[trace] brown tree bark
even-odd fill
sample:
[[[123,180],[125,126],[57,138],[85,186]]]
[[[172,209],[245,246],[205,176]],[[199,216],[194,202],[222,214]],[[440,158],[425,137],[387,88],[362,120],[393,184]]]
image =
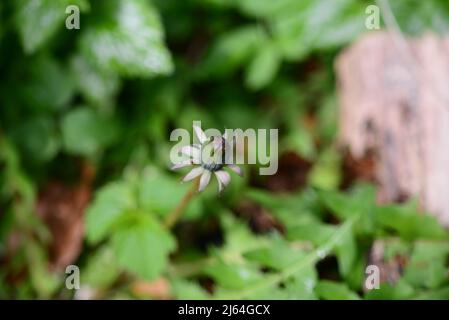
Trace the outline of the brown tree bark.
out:
[[[423,209],[435,215],[444,225],[449,226],[449,40],[430,33],[416,39],[405,39],[393,32],[374,32],[364,36],[341,54],[335,63],[339,87],[340,113],[340,143],[348,148],[354,158],[360,159],[369,152],[376,154],[376,175],[379,185],[379,201],[384,202],[400,201],[411,196],[417,197]]]

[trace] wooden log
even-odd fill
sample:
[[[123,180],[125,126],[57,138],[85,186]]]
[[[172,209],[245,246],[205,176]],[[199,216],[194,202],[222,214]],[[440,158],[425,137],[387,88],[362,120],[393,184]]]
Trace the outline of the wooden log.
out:
[[[416,39],[404,39],[395,33],[383,32],[373,32],[365,35],[342,53],[336,61],[340,109],[339,120],[340,129],[339,142],[348,148],[353,157],[360,159],[368,152],[376,154],[376,175],[379,185],[379,202],[396,202],[412,196],[418,199],[423,209],[435,215],[444,225],[449,226],[449,39],[430,33]]]

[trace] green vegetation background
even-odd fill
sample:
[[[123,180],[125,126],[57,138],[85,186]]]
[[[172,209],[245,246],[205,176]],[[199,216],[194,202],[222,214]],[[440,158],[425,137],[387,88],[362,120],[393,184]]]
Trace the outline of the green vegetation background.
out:
[[[333,63],[340,50],[365,32],[365,10],[370,1],[346,0],[20,0],[0,1],[0,298],[73,298],[74,292],[66,289],[64,269],[51,271],[48,245],[53,241],[49,230],[36,214],[37,203],[54,204],[41,193],[49,183],[80,187],[92,195],[84,221],[85,235],[79,258],[74,262],[81,270],[81,292],[95,298],[161,298],[374,299],[449,298],[448,264],[448,233],[431,217],[418,214],[414,201],[402,205],[376,206],[374,187],[356,182],[340,192],[343,180],[342,156],[335,147],[337,109]],[[234,177],[228,189],[218,197],[215,183],[193,201],[175,230],[168,230],[160,223],[189,187],[179,183],[180,175],[169,172],[169,134],[172,128],[191,128],[193,120],[201,120],[204,128],[280,128],[280,154],[292,154],[296,162],[309,164],[289,166],[274,186],[268,178],[254,176],[257,166],[245,168],[245,178]],[[405,33],[418,34],[428,29],[447,32],[449,8],[447,1],[393,0],[391,6]],[[398,276],[382,284],[380,289],[364,292],[363,287],[371,246],[376,239],[385,244],[383,263],[396,269]],[[65,29],[65,8],[72,3],[81,7],[81,30]],[[263,230],[245,214],[247,206],[276,221]],[[82,185],[80,169],[87,166],[95,171],[94,182]],[[304,172],[305,181],[283,189],[293,175]]]

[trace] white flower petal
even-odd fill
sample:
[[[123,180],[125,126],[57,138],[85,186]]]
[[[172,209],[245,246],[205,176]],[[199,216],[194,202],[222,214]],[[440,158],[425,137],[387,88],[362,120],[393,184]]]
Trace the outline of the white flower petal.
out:
[[[215,172],[216,177],[219,182],[219,190],[221,191],[223,187],[225,187],[229,184],[231,179],[230,175],[226,171],[220,170]]]
[[[207,137],[201,128],[197,126],[193,126],[194,130],[199,141],[202,144],[206,142],[208,140]]]
[[[222,192],[224,188],[222,183],[218,177],[217,177],[219,192],[220,193]]]
[[[234,164],[229,164],[227,167],[236,173],[241,176],[243,176],[243,170],[238,166]]]
[[[211,176],[211,172],[208,170],[204,170],[204,171],[200,179],[199,190],[199,192],[202,192],[206,187],[209,183]]]
[[[221,193],[223,190],[225,186],[221,180],[221,178],[219,174],[218,175],[216,171],[215,174],[216,175],[219,189],[219,193]],[[218,172],[220,172],[219,170]]]
[[[176,170],[184,167],[189,166],[193,164],[192,161],[193,160],[185,160],[180,162],[176,164],[174,164],[171,168],[171,170]]]
[[[191,158],[195,164],[199,164],[200,158],[200,152],[201,154],[199,147],[196,145],[186,145],[181,148],[181,153]]]
[[[193,169],[183,178],[182,182],[183,181],[184,182],[189,181],[197,177],[203,173],[204,169],[201,167],[197,167]]]

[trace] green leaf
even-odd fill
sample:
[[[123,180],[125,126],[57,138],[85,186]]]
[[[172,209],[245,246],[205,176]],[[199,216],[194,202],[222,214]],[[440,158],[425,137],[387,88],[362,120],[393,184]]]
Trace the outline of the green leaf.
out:
[[[347,0],[339,1],[337,5],[336,2],[331,0],[327,0],[315,8],[314,11],[309,13],[310,17],[317,12],[323,12],[324,7],[327,6],[329,16],[323,19],[317,19],[318,21],[311,24],[309,28],[313,29],[315,26],[316,35],[314,39],[314,48],[319,49],[324,49],[337,47],[350,42],[363,32],[366,31],[364,23],[365,15],[359,13],[365,10],[365,7],[360,2],[352,0]],[[329,8],[332,4],[333,8]]]
[[[312,222],[318,222],[321,211],[321,206],[315,191],[311,189],[307,189],[299,194],[293,194],[289,195],[285,194],[279,195],[275,195],[271,193],[254,189],[250,189],[245,194],[245,196],[267,208],[289,229],[297,225],[301,225]]]
[[[118,264],[127,270],[146,280],[152,280],[159,276],[165,268],[168,260],[168,254],[176,248],[176,242],[172,235],[155,220],[146,214],[145,218],[130,226],[123,226],[116,231],[112,236],[112,247]]]
[[[312,160],[315,158],[317,150],[312,132],[306,128],[296,123],[295,122],[295,126],[291,129],[289,133],[285,138],[284,143],[285,147],[295,151],[304,158],[308,160]]]
[[[317,191],[320,199],[324,204],[335,216],[341,220],[345,220],[355,216],[359,217],[358,221],[357,221],[355,230],[356,234],[362,233],[371,235],[375,229],[375,222],[374,211],[376,207],[375,201],[376,197],[376,191],[373,186],[366,184],[359,184],[352,188],[351,192],[345,193],[331,190],[325,191]]]
[[[361,185],[351,194],[349,194],[336,191],[317,191],[320,199],[339,219],[347,219],[354,216],[361,215],[366,215],[371,208],[375,206],[375,189],[369,185]]]
[[[281,270],[287,267],[302,258],[303,254],[301,251],[293,248],[283,241],[279,239],[273,240],[269,247],[252,250],[244,254],[244,257],[253,262],[257,262],[266,267],[272,268],[276,270]]]
[[[412,245],[411,243],[400,238],[395,238],[397,239],[392,239],[384,243],[384,252],[383,259],[386,261],[393,261],[399,256],[407,257],[408,255],[409,257],[412,252]]]
[[[399,24],[403,32],[414,35],[420,35],[424,32],[432,30],[440,34],[445,34],[449,29],[449,10],[447,1],[441,0],[429,1],[409,0],[407,1],[391,1],[390,3],[393,13]]]
[[[92,109],[87,107],[79,107],[66,114],[62,121],[62,131],[64,146],[68,153],[91,156],[108,146],[118,137],[118,126],[114,120],[105,116],[102,116]]]
[[[182,279],[176,279],[171,281],[172,288],[172,292],[177,299],[182,300],[204,300],[208,298],[208,294],[197,284],[195,282]]]
[[[88,241],[93,244],[97,243],[103,239],[111,230],[115,222],[127,212],[125,211],[134,208],[135,204],[134,196],[131,188],[128,184],[115,182],[107,185],[98,191],[93,202],[87,210],[86,220],[87,236]]]
[[[71,65],[77,87],[87,101],[95,105],[105,106],[113,103],[113,99],[120,86],[120,80],[116,73],[100,70],[93,65],[89,63],[86,59],[81,56],[76,56],[71,60]]]
[[[30,269],[30,279],[40,299],[48,299],[54,295],[60,284],[60,280],[59,276],[55,273],[50,272],[47,267],[48,261],[47,253],[46,249],[39,244],[35,241],[29,241],[26,248],[27,250],[27,262],[33,265],[33,268]]]
[[[415,246],[413,253],[404,274],[404,279],[415,287],[419,288],[426,287],[424,288],[435,289],[448,280],[447,273],[448,272],[446,263],[449,256],[449,244],[445,242],[440,243],[436,242],[418,242]]]
[[[149,212],[153,212],[161,216],[164,216],[171,212],[181,200],[190,187],[190,184],[181,184],[179,180],[161,172],[154,168],[147,168],[139,184],[138,192],[139,204],[143,209]],[[184,218],[194,218],[200,216],[202,212],[202,204],[199,197],[195,197],[189,204],[183,217]]]
[[[359,34],[365,30],[363,17],[359,12],[364,12],[364,6],[358,2],[353,0],[343,0],[339,1],[327,0],[321,1],[300,1],[305,5],[287,11],[283,11],[271,19],[271,25],[273,32],[275,38],[286,58],[297,60],[302,58],[315,49],[333,48],[345,44],[354,39]]]
[[[88,262],[86,266],[81,273],[81,283],[86,284],[95,288],[100,289],[107,289],[116,280],[120,273],[120,270],[118,269],[112,249],[108,246],[103,246],[97,251],[92,254],[88,257]]]
[[[28,159],[33,159],[39,162],[51,160],[56,155],[59,150],[60,144],[60,138],[57,133],[55,123],[49,117],[37,117],[31,118],[20,125],[13,135],[16,142],[22,147],[25,154]],[[31,131],[34,134],[30,134]]]
[[[272,82],[279,68],[281,61],[281,57],[275,45],[268,42],[261,47],[249,65],[246,71],[246,79],[245,79],[247,87],[253,90],[258,90],[266,86]]]
[[[139,77],[150,77],[170,74],[173,70],[173,65],[170,54],[164,43],[164,31],[158,13],[148,0],[112,0],[108,4],[109,23],[98,23],[88,28],[81,38],[81,48],[86,55],[96,66],[109,72],[114,71],[124,76]]]
[[[318,277],[315,267],[312,265],[303,269],[299,272],[291,276],[282,283],[282,287],[276,286],[272,286],[251,295],[247,298],[256,299],[307,299],[305,300],[317,299],[314,290]],[[306,252],[300,250],[290,246],[287,243],[276,240],[274,244],[268,247],[248,252],[245,256],[252,262],[258,262],[265,266],[270,267],[280,272],[285,270],[294,264],[307,257]]]
[[[212,75],[221,77],[229,75],[248,61],[260,44],[264,42],[266,38],[265,33],[256,26],[249,26],[241,27],[235,30],[229,32],[220,37],[213,45],[202,66],[200,73],[203,76],[208,76]]]
[[[227,8],[234,5],[234,2],[237,0],[197,0],[197,2],[200,2],[202,6],[203,5],[211,6],[219,8]]]
[[[317,299],[315,292],[315,287],[317,282],[318,276],[314,266],[305,267],[305,268],[282,283],[282,286],[277,285],[267,286],[263,289],[258,290],[245,297],[248,299],[267,300],[313,300]],[[263,278],[258,282],[263,285]],[[222,289],[220,293],[225,293]]]
[[[360,250],[358,254],[355,258],[352,268],[349,273],[346,274],[344,279],[348,285],[352,290],[357,291],[361,290],[361,289],[366,277],[365,270],[367,263],[366,258],[363,251]]]
[[[220,262],[212,266],[209,266],[204,269],[204,272],[215,280],[217,284],[224,288],[229,289],[241,289],[250,284],[252,284],[263,278],[261,274],[256,267],[250,265],[242,264],[227,264],[223,262]]]
[[[243,257],[241,255],[242,252],[249,251],[253,249],[258,248],[265,244],[267,239],[252,233],[246,224],[239,221],[229,214],[224,212],[220,216],[220,217],[224,231],[225,237],[224,245],[220,249],[219,253],[221,258],[226,262],[230,262],[241,261]]]
[[[449,300],[449,287],[444,287],[446,288],[437,289],[422,293],[413,298],[415,299],[420,300]]]
[[[318,274],[314,266],[301,270],[297,275],[293,276],[291,280],[285,283],[285,291],[287,295],[285,299],[306,300],[314,300],[318,298],[315,293],[315,289],[317,282],[318,278]]]
[[[353,234],[352,229],[342,236],[342,238],[335,248],[335,251],[337,258],[340,273],[344,278],[348,277],[353,270],[357,255],[357,244]]]
[[[317,248],[309,253],[302,259],[278,273],[266,273],[261,281],[257,281],[251,285],[246,285],[244,289],[238,290],[229,289],[216,294],[222,299],[241,299],[255,296],[260,292],[266,291],[268,289],[281,284],[283,282],[302,271],[315,265],[319,260],[323,258],[339,243],[342,236],[347,233],[354,224],[355,219],[349,219],[333,233],[333,235]]]
[[[358,295],[349,289],[349,287],[345,284],[331,281],[323,280],[318,283],[315,290],[318,296],[323,299],[328,300],[358,300],[360,299]]]
[[[64,28],[63,23],[67,17],[65,11],[67,6],[71,5],[75,5],[79,6],[81,10],[88,8],[88,2],[84,0],[19,0],[15,1],[17,5],[16,24],[22,40],[22,45],[27,53],[32,53],[40,48],[57,32],[58,28]]]
[[[369,300],[394,300],[399,299],[397,300],[409,299],[413,296],[414,292],[413,287],[402,279],[401,278],[398,282],[393,285],[386,283],[381,283],[379,289],[375,289],[371,290],[365,295],[364,299]]]
[[[334,233],[338,228],[335,226],[314,222],[316,223],[308,223],[301,225],[297,225],[289,229],[287,233],[287,238],[291,240],[306,240],[311,242],[315,245],[319,245],[323,243],[329,239]]]
[[[443,226],[438,223],[435,217],[428,215],[430,214],[419,213],[416,209],[405,206],[393,205],[376,208],[375,210],[376,216],[376,220],[382,227],[396,231],[400,236],[407,240],[422,238],[425,239],[448,239],[448,233]]]
[[[331,94],[325,98],[317,114],[318,128],[320,139],[323,143],[327,143],[331,144],[336,137],[338,132],[338,114],[339,110],[337,100],[334,94]]]
[[[248,15],[261,18],[271,18],[281,16],[286,13],[291,12],[297,12],[303,9],[311,0],[304,0],[300,1],[294,0],[279,0],[275,1],[269,0],[242,0],[237,2],[237,4],[241,11]]]
[[[338,228],[335,226],[318,223],[310,223],[302,225],[298,225],[289,229],[287,236],[289,239],[300,240],[307,240],[311,242],[316,246],[320,246],[331,238]],[[337,257],[340,272],[344,277],[348,276],[352,269],[356,260],[357,252],[357,245],[353,233],[352,226],[346,233],[342,235],[339,241],[335,246],[334,251]]]
[[[47,55],[40,55],[33,59],[27,67],[27,79],[23,84],[23,93],[24,97],[30,106],[36,110],[48,110],[52,111],[62,109],[68,105],[75,92],[74,82],[70,70],[57,61],[54,57]]]
[[[310,173],[309,178],[310,184],[315,187],[327,190],[335,190],[339,186],[341,179],[341,159],[340,155],[337,151],[332,148],[330,148],[323,151],[314,165]]]

